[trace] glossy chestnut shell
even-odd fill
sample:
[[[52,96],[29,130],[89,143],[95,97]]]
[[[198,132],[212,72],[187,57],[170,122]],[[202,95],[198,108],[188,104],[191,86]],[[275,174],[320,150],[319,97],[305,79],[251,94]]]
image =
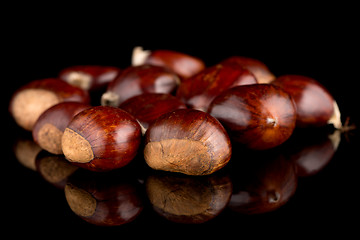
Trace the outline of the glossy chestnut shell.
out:
[[[314,79],[305,76],[297,75],[285,75],[279,77],[274,81],[270,84],[280,87],[285,91],[292,96],[296,105],[297,111],[297,116],[296,127],[318,127],[327,125],[329,121],[334,115],[334,104],[336,104],[332,96],[324,86]]]
[[[154,169],[174,172],[178,172],[189,175],[208,175],[220,169],[226,165],[230,159],[231,155],[231,145],[230,140],[224,128],[215,118],[204,112],[191,109],[180,109],[165,114],[158,118],[147,130],[145,136],[145,143],[144,156],[147,163],[150,167]]]
[[[279,87],[266,84],[255,84],[253,85],[248,85],[235,87],[227,90],[214,99],[208,110],[211,115],[219,120],[228,131],[233,140],[242,144],[251,149],[263,150],[275,147],[286,141],[291,135],[295,127],[296,117],[296,111],[295,106],[290,96]]]
[[[107,171],[125,166],[136,156],[141,140],[141,130],[140,126],[135,118],[126,112],[118,108],[103,106],[97,106],[85,110],[76,115],[69,124],[65,130],[62,139],[62,149],[66,159],[80,167],[95,171]]]
[[[101,105],[106,106],[111,106],[118,107],[121,103],[130,98],[144,93],[170,93],[174,91],[180,82],[179,78],[176,74],[165,68],[158,66],[144,65],[140,65],[142,66],[129,67],[122,71],[108,86],[106,93],[104,93],[101,99]]]
[[[248,70],[236,65],[232,64],[218,64],[208,68],[199,73],[192,77],[182,81],[177,91],[176,96],[180,99],[190,108],[196,109],[198,110],[207,111],[208,107],[213,99],[221,93],[229,88],[236,86],[242,85],[253,84],[257,83],[255,76]]]
[[[140,123],[144,129],[147,129],[151,123],[152,123],[158,118],[162,115],[171,111],[178,109],[185,109],[186,105],[176,97],[168,94],[145,93],[131,98],[122,103],[119,107],[129,113],[137,119]]]

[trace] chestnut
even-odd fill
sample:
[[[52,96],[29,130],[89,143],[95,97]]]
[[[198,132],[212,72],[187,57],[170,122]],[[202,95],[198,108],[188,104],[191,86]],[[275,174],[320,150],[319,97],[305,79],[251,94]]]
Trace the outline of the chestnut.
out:
[[[139,184],[127,169],[120,169],[110,173],[103,174],[86,171],[82,171],[79,168],[79,171],[75,172],[68,180],[64,190],[67,203],[72,211],[83,220],[91,224],[99,226],[118,226],[129,223],[137,218],[143,210],[143,202]]]
[[[248,70],[233,64],[218,64],[211,67],[207,68],[194,76],[187,79],[181,82],[176,93],[176,96],[185,103],[188,107],[204,111],[206,112],[208,107],[213,99],[222,92],[229,88],[236,86],[250,84],[256,84],[257,82],[255,76]]]
[[[144,132],[148,128],[150,124],[156,120],[157,118],[166,113],[178,109],[182,109],[187,108],[185,104],[177,98],[169,94],[146,93],[131,98],[122,103],[119,107],[120,108],[126,111],[136,118],[144,129]]]
[[[97,106],[86,109],[75,116],[71,121],[65,130],[62,139],[62,150],[67,160],[81,167],[94,171],[107,171],[125,166],[134,158],[136,154],[141,141],[141,129],[136,119],[128,113],[118,108],[106,106]]]
[[[83,90],[58,79],[52,78],[48,78],[46,79],[36,80],[29,83],[18,89],[13,95],[10,102],[9,110],[18,125],[27,130],[31,131],[37,119],[45,110],[58,103],[66,101],[74,101],[88,104],[90,101],[89,94]]]
[[[324,86],[314,79],[312,78],[300,75],[282,75],[275,80],[270,84],[280,87],[289,94],[291,95],[294,100],[297,109],[296,126],[299,127],[320,127],[331,123],[336,129],[341,129],[342,127],[340,111],[336,102],[332,96]]]
[[[254,74],[259,84],[260,83],[268,83],[272,82],[275,78],[275,76],[264,63],[256,59],[240,56],[232,56],[222,61],[223,64],[226,64],[231,63],[239,65],[239,66],[247,69],[252,73]]]
[[[106,106],[111,106],[118,107],[121,103],[130,98],[134,96],[139,95],[143,93],[169,93],[173,92],[178,85],[180,80],[178,76],[174,73],[162,67],[158,66],[144,65],[140,65],[142,66],[130,67],[123,70],[113,81],[108,84],[107,91],[101,96],[101,105]]]
[[[64,130],[75,115],[84,110],[91,107],[90,105],[77,102],[62,102],[51,107],[41,114],[34,126],[32,133],[34,141],[43,149],[51,153],[56,154],[62,154],[61,141]]]
[[[153,51],[145,50],[141,47],[135,47],[133,51],[132,60],[132,66],[137,66],[145,64],[150,64],[152,65],[165,67],[176,73],[178,75],[183,79],[188,78],[202,71],[205,67],[205,63],[200,59],[190,55],[183,53],[175,51],[169,50],[155,50]]]
[[[16,140],[13,147],[13,150],[15,157],[20,164],[25,167],[31,170],[36,171],[36,167],[35,163],[37,155],[42,151],[42,148],[37,144],[36,144],[31,137],[22,137]]]
[[[251,149],[263,150],[275,147],[286,141],[291,135],[295,127],[296,117],[296,108],[290,96],[279,87],[267,84],[254,84],[235,87],[227,90],[215,98],[208,109],[208,113],[219,120],[228,131],[233,140],[242,144]]]
[[[85,90],[95,90],[100,89],[107,85],[110,82],[119,74],[121,70],[119,68],[111,66],[89,65],[79,65],[75,66],[71,66],[61,70],[58,77],[72,85],[73,85]]]
[[[224,128],[215,118],[204,112],[192,109],[178,109],[160,116],[147,130],[145,136],[145,141],[144,156],[147,164],[153,169],[174,172],[179,172],[188,175],[208,175],[220,169],[226,165],[230,159],[231,155],[231,145],[230,140]]]
[[[232,183],[229,177],[225,175],[216,174],[208,176],[199,177],[191,176],[168,174],[162,174],[156,173],[149,176],[146,180],[146,192],[154,211],[168,220],[173,222],[191,224],[197,224],[206,222],[218,216],[226,207],[230,199],[232,192]]]

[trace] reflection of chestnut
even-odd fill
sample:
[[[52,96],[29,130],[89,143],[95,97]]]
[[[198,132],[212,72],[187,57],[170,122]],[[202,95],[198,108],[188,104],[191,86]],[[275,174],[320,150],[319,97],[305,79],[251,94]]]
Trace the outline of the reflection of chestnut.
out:
[[[286,203],[295,192],[297,185],[297,177],[295,167],[291,161],[276,153],[268,152],[270,150],[263,152],[252,152],[246,153],[242,152],[241,155],[235,157],[232,161],[233,164],[230,169],[234,188],[232,196],[229,205],[230,209],[239,213],[252,214],[264,213],[275,210]]]
[[[83,110],[91,107],[90,105],[77,102],[65,102],[54,105],[41,114],[35,124],[32,132],[34,141],[40,145],[43,149],[54,154],[62,154],[61,142],[62,136],[66,127],[75,115]]]
[[[89,103],[90,101],[89,94],[81,89],[73,86],[61,80],[52,78],[37,80],[29,83],[19,89],[14,93],[10,102],[9,110],[18,125],[27,130],[31,131],[37,119],[45,110],[58,103],[66,101],[73,101],[85,103]]]
[[[259,60],[246,57],[238,56],[234,56],[226,59],[221,62],[224,63],[228,64],[229,63],[236,64],[242,67],[247,69],[252,73],[254,74],[259,84],[260,83],[268,83],[274,80],[275,78],[274,74],[270,72],[270,71],[266,65],[260,61]]]
[[[101,96],[101,105],[106,106],[111,106],[118,107],[121,103],[130,98],[143,93],[169,93],[173,92],[179,83],[179,77],[174,73],[162,67],[157,66],[145,65],[134,67],[129,67],[122,71],[113,81],[108,84],[107,91]]]
[[[49,153],[44,150],[37,155],[35,163],[36,165],[36,169],[45,180],[53,185],[58,188],[64,189],[67,180],[78,168],[70,163],[65,159],[63,155],[54,155]]]
[[[222,126],[215,118],[204,112],[192,109],[178,109],[160,116],[147,130],[145,136],[145,141],[144,156],[147,163],[153,169],[166,171],[177,172],[189,175],[207,175],[219,170],[227,164],[231,156],[231,145],[230,140],[225,130]]]
[[[229,132],[230,137],[237,142],[241,143],[251,149],[263,150],[278,146],[287,140],[291,135],[295,127],[296,119],[296,111],[295,106],[290,96],[280,88],[267,84],[254,84],[252,85],[238,86],[225,91],[214,99],[208,110],[211,115],[219,120]]]
[[[330,134],[326,132],[317,132],[313,131],[309,132],[303,130],[301,133],[297,132],[290,138],[286,148],[287,157],[292,160],[297,168],[297,174],[302,177],[306,176],[310,176],[315,174],[322,170],[330,161],[334,155],[340,143],[341,139],[341,132],[337,130]],[[311,133],[311,138],[309,138]]]
[[[238,66],[234,66],[233,64],[217,64],[217,65],[207,68],[199,73],[181,82],[177,91],[176,96],[184,102],[188,107],[193,108],[198,110],[207,111],[208,107],[213,99],[221,93],[229,88],[236,86],[242,85],[253,84],[257,83],[255,76],[248,70]]]
[[[13,149],[15,156],[19,163],[23,165],[25,167],[32,170],[36,171],[35,160],[36,160],[36,156],[41,152],[42,148],[31,139],[23,138],[19,138],[15,143]]]
[[[171,221],[181,223],[202,223],[211,220],[223,211],[230,199],[232,190],[232,185],[229,177],[212,175],[213,176],[199,177],[184,176],[165,174],[150,175],[146,181],[146,191],[149,199],[155,211],[162,216]]]
[[[157,118],[166,113],[178,109],[183,109],[187,106],[177,98],[169,94],[146,93],[131,98],[121,104],[119,107],[129,113],[133,116],[139,121],[143,128],[147,129],[151,123],[155,121]]]
[[[138,184],[135,179],[134,179],[122,169],[109,173],[104,174],[78,170],[74,175],[72,175],[65,187],[65,193],[66,199],[72,211],[80,217],[91,224],[103,226],[118,226],[132,221],[141,213],[143,206],[139,189]]]
[[[62,70],[59,74],[59,78],[67,82],[72,85],[79,87],[85,90],[95,90],[101,88],[105,86],[110,82],[120,73],[120,69],[116,67],[109,66],[87,65],[80,65],[68,67]]]
[[[145,64],[150,64],[152,65],[165,67],[169,69],[174,72],[182,78],[184,79],[192,76],[203,70],[206,67],[203,61],[197,58],[184,53],[168,50],[156,50],[152,51],[146,50],[145,51],[140,47],[135,47],[133,51],[132,62],[132,66],[137,66]]]

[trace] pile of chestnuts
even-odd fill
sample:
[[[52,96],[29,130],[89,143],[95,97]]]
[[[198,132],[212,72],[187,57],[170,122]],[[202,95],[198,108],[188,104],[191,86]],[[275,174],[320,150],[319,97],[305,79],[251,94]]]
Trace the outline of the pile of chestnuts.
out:
[[[339,107],[330,93],[317,81],[309,77],[297,75],[287,75],[276,77],[265,64],[255,59],[237,56],[230,57],[212,66],[206,66],[201,59],[187,54],[169,50],[144,51],[141,47],[135,47],[131,61],[132,65],[124,69],[107,66],[73,66],[62,70],[57,77],[32,81],[18,89],[12,96],[9,107],[9,111],[18,125],[26,130],[31,131],[35,142],[43,149],[53,154],[63,154],[68,161],[77,166],[93,171],[108,171],[123,167],[132,161],[138,153],[143,153],[146,162],[152,169],[182,173],[188,175],[209,175],[224,167],[231,159],[233,143],[241,144],[244,148],[255,150],[263,150],[277,147],[289,139],[295,128],[321,127],[331,124],[337,129],[342,129]],[[97,105],[91,95],[100,91],[102,96]]]

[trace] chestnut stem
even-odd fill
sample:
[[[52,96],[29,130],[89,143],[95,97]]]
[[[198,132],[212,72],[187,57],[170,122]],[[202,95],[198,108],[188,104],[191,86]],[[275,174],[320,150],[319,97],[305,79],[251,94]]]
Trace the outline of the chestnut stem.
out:
[[[139,66],[144,64],[144,63],[151,53],[151,51],[149,50],[142,50],[144,49],[140,46],[138,46],[133,49],[132,58],[132,66]]]

